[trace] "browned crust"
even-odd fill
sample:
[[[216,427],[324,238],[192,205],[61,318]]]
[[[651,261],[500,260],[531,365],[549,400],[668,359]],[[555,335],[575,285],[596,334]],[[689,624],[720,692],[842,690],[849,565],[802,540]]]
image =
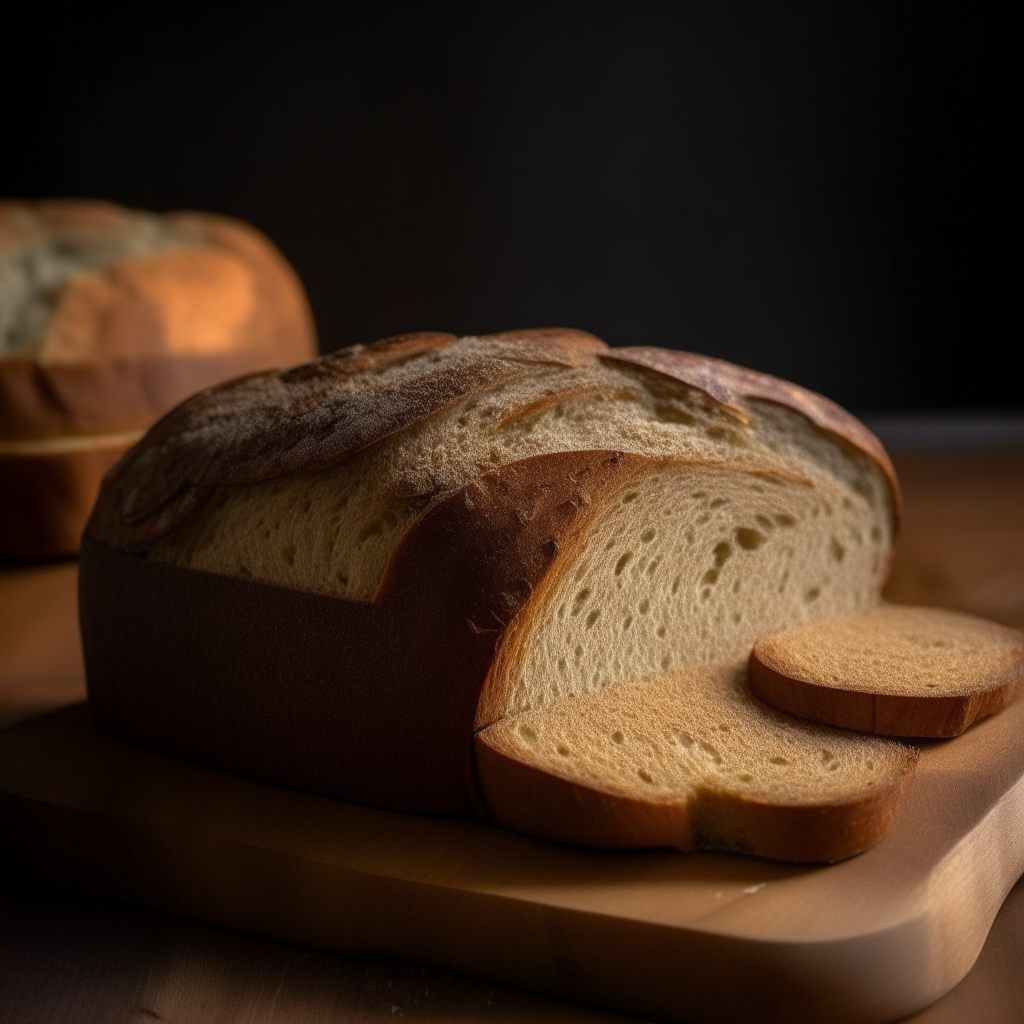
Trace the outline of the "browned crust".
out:
[[[91,537],[109,546],[127,549],[154,542],[194,515],[218,485],[251,483],[291,473],[329,468],[405,427],[438,412],[466,397],[527,374],[537,364],[579,365],[607,346],[584,332],[554,329],[509,333],[498,338],[519,342],[514,356],[482,357],[455,368],[426,368],[415,377],[379,384],[371,376],[362,388],[348,389],[343,386],[354,374],[382,368],[452,343],[454,336],[434,333],[414,334],[345,349],[282,373],[267,373],[236,380],[194,396],[159,421],[109,477],[88,528]]]
[[[374,603],[348,602],[151,562],[87,540],[82,549],[81,614],[90,702],[100,723],[137,741],[264,779],[371,804],[427,813],[471,814],[478,807],[471,775],[473,724],[480,692],[502,634],[604,492],[643,468],[650,460],[612,452],[575,452],[540,456],[501,467],[436,504],[412,525],[394,553]]]
[[[937,696],[884,694],[850,690],[820,684],[788,674],[778,660],[759,642],[750,654],[748,676],[751,691],[767,704],[802,718],[834,726],[887,736],[925,738],[951,738],[959,735],[978,720],[1001,711],[1024,693],[1024,662],[1016,663],[984,689],[967,694]]]
[[[252,483],[286,474],[327,468],[470,395],[527,374],[535,364],[582,365],[597,357],[662,373],[702,391],[711,401],[743,418],[738,396],[764,397],[792,406],[839,440],[876,459],[890,478],[897,512],[900,498],[889,459],[873,434],[832,402],[788,383],[707,357],[647,348],[609,350],[604,342],[584,332],[563,327],[504,332],[488,338],[517,344],[517,352],[468,360],[456,368],[432,369],[428,362],[416,375],[386,384],[375,384],[372,375],[358,388],[344,387],[354,374],[380,369],[453,344],[454,336],[436,333],[403,335],[367,346],[353,346],[284,373],[256,375],[195,396],[159,422],[111,475],[89,527],[93,539],[117,548],[132,549],[151,544],[197,513],[215,486]]]
[[[708,790],[697,793],[689,803],[661,803],[631,799],[581,785],[520,762],[490,730],[483,730],[474,737],[478,784],[493,821],[507,827],[553,841],[611,849],[671,846],[684,852],[700,849],[728,850],[794,863],[828,863],[846,859],[875,845],[897,821],[918,756],[917,750],[906,748],[905,774],[850,801],[807,805],[778,805]]]
[[[690,809],[687,804],[657,805],[585,787],[520,761],[488,728],[475,733],[474,744],[477,782],[482,798],[492,820],[499,825],[542,838],[573,845],[610,849],[671,847],[685,852],[697,850],[698,842]]]
[[[128,259],[77,279],[76,289],[65,288],[50,321],[73,324],[76,340],[70,353],[53,354],[45,347],[38,357],[0,357],[0,438],[36,438],[144,427],[190,393],[231,376],[304,361],[316,353],[315,329],[302,286],[286,260],[262,234],[243,223],[211,214],[175,213],[166,217],[195,231],[196,246],[147,257]],[[242,281],[250,303],[243,321],[224,321],[224,335],[207,339],[192,351],[171,352],[167,323],[191,286],[186,271],[190,253],[197,259],[214,258]],[[126,230],[128,213],[114,204],[75,200],[51,200],[40,203],[0,203],[0,243],[6,238],[19,245],[32,244],[41,229],[10,215],[24,209],[42,223],[89,235],[110,236]],[[161,264],[163,277],[140,287],[141,276]]]
[[[78,550],[83,530],[99,490],[103,476],[126,450],[127,444],[98,445],[78,451],[26,456],[0,453],[0,527],[0,557],[16,559],[40,559],[73,554]]]
[[[820,429],[866,454],[877,463],[885,475],[891,489],[896,525],[900,520],[902,500],[895,469],[881,442],[865,425],[840,406],[826,397],[787,381],[715,358],[694,353],[650,347],[625,347],[611,349],[603,359],[637,365],[666,375],[702,391],[723,407],[741,418],[746,417],[739,399],[752,398],[776,402],[800,412]]]
[[[509,330],[484,336],[498,340],[518,342],[530,346],[549,347],[577,353],[603,354],[609,351],[607,343],[589,332],[574,328],[556,327],[546,327]]]

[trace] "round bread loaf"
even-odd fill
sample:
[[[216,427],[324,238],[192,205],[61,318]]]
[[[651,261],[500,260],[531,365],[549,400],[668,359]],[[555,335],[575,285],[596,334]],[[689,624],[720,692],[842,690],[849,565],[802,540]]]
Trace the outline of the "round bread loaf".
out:
[[[157,418],[188,395],[229,377],[307,360],[316,353],[314,323],[301,285],[289,264],[263,235],[245,224],[220,216],[189,212],[155,215],[94,200],[0,201],[0,557],[46,558],[75,552],[103,475]]]

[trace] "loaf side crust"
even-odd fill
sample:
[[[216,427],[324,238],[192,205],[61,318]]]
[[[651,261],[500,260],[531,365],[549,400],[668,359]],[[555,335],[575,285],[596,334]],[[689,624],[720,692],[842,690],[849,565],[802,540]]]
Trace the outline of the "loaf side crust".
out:
[[[87,448],[26,456],[0,452],[0,493],[6,497],[0,503],[0,557],[19,560],[35,560],[75,554],[79,549],[82,533],[104,476],[129,447],[121,434],[114,434],[109,444],[96,437]]]
[[[504,631],[560,553],[583,530],[604,495],[650,467],[646,458],[607,451],[547,455],[503,466],[436,504],[412,525],[396,550],[373,603],[346,601],[149,561],[87,539],[82,552],[80,608],[90,703],[99,723],[133,740],[258,778],[354,801],[413,812],[483,816],[472,777],[473,725],[481,690]]]

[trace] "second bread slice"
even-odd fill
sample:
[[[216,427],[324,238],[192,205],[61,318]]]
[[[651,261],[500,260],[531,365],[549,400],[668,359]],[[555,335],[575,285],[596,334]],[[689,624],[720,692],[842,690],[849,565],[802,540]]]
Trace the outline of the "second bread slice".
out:
[[[476,763],[479,783],[490,814],[499,824],[545,838],[606,848],[665,847],[726,850],[794,862],[829,862],[844,859],[873,846],[896,821],[918,753],[902,744],[808,723],[771,709],[751,696],[741,667],[725,664],[682,671],[646,683],[624,684],[505,717],[476,735]]]
[[[1000,711],[1024,689],[1024,633],[966,614],[932,608],[884,605],[867,611],[824,622],[800,625],[757,641],[750,658],[750,684],[754,694],[771,705],[810,720],[882,735],[937,738],[958,736],[976,720]]]

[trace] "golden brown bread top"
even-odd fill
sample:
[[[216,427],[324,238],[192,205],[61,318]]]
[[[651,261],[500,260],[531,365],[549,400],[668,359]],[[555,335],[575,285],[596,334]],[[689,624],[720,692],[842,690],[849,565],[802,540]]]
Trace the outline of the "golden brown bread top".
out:
[[[674,378],[704,392],[742,421],[747,417],[738,399],[744,398],[771,401],[797,410],[823,431],[869,455],[883,470],[891,486],[894,497],[897,521],[900,515],[900,492],[894,467],[882,443],[862,422],[827,397],[787,381],[719,359],[694,353],[650,347],[626,347],[611,350],[606,358],[642,366]]]
[[[471,395],[529,375],[542,365],[581,367],[603,360],[642,367],[702,393],[709,402],[742,420],[746,416],[738,400],[745,397],[766,398],[799,411],[821,429],[876,460],[886,474],[898,509],[898,490],[892,468],[880,444],[863,425],[833,403],[799,387],[707,357],[650,349],[613,349],[587,332],[564,329],[537,329],[461,339],[438,333],[404,335],[342,350],[289,371],[264,373],[233,381],[190,398],[162,419],[110,474],[87,530],[94,540],[125,550],[154,543],[202,508],[214,487],[257,482],[288,474],[328,468]]]
[[[51,200],[38,202],[0,201],[0,438],[30,438],[142,428],[193,391],[239,374],[299,362],[316,354],[314,327],[301,285],[285,259],[260,232],[231,218],[188,212],[158,215],[97,201]]]

